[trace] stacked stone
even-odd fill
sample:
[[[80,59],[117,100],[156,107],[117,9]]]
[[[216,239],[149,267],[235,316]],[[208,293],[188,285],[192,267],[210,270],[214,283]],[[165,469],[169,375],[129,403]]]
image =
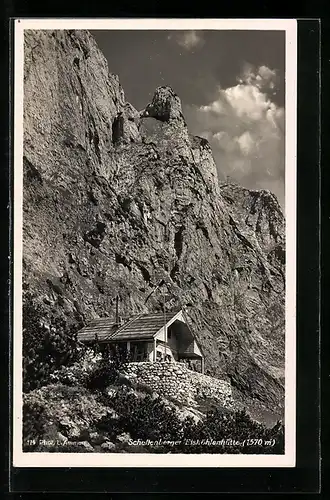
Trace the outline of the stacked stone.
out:
[[[138,384],[145,385],[155,392],[166,398],[173,398],[182,403],[196,403],[195,398],[204,399],[212,399],[216,400],[225,407],[230,407],[232,404],[232,394],[230,382],[213,378],[190,370],[181,363],[165,362],[140,362],[138,363],[129,363],[125,368],[125,373],[129,379]]]
[[[212,399],[216,400],[221,404],[226,407],[231,407],[233,403],[232,396],[232,390],[231,385],[229,382],[201,374],[197,374],[193,372],[191,375],[192,384],[194,384],[196,388],[196,392],[200,398],[205,399]]]

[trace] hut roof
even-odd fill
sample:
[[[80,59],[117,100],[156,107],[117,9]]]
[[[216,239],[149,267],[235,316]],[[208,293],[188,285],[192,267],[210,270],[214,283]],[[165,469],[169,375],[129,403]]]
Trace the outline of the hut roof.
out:
[[[132,340],[145,340],[152,339],[156,334],[164,325],[164,316],[163,312],[154,312],[156,313],[140,314],[127,321],[121,326],[116,325],[112,319],[108,318],[101,318],[93,320],[91,323],[78,332],[78,340],[82,342],[87,342],[95,340],[96,338],[101,342],[107,341]],[[166,313],[166,323],[170,322],[174,316],[176,316],[180,310],[177,310]]]
[[[116,325],[112,318],[97,318],[92,321],[85,327],[78,332],[78,341],[83,342],[93,342],[96,338],[100,341],[105,341],[118,329],[118,325]]]

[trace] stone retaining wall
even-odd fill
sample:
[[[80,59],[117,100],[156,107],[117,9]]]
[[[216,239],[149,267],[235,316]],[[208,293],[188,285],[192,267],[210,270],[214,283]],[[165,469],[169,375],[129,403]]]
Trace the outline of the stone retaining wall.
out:
[[[173,398],[185,404],[195,405],[197,399],[213,399],[227,407],[231,406],[232,402],[232,393],[230,383],[224,380],[220,380],[188,369],[184,364],[177,362],[135,362],[125,365],[125,373],[131,381],[145,385],[161,395],[167,397]]]

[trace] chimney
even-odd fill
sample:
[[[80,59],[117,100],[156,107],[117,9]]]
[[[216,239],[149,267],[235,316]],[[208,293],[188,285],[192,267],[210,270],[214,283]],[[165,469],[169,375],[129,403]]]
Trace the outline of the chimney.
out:
[[[115,321],[116,325],[119,325],[120,320],[119,315],[119,298],[117,294],[116,299],[116,317]]]

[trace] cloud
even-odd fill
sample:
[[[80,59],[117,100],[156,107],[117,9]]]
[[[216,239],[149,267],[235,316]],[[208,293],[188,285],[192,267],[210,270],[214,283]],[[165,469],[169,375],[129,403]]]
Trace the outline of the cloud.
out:
[[[202,47],[204,44],[203,32],[199,31],[191,30],[192,31],[173,32],[168,35],[168,40],[172,40],[176,42],[180,46],[189,52],[193,49]]]
[[[186,120],[193,134],[202,136],[208,139],[212,147],[219,174],[220,180],[225,180],[228,175],[232,180],[252,189],[260,188],[269,189],[276,194],[280,202],[284,205],[284,172],[285,168],[284,141],[284,109],[276,105],[272,100],[270,94],[276,87],[277,77],[277,72],[263,65],[256,69],[245,64],[241,75],[237,79],[237,85],[225,88],[218,87],[215,99],[206,105],[185,107]]]
[[[243,69],[242,73],[238,78],[238,83],[249,85],[251,85],[271,96],[276,95],[277,89],[279,82],[279,78],[278,74],[276,70],[272,70],[264,65],[255,68],[252,64],[246,63]]]

